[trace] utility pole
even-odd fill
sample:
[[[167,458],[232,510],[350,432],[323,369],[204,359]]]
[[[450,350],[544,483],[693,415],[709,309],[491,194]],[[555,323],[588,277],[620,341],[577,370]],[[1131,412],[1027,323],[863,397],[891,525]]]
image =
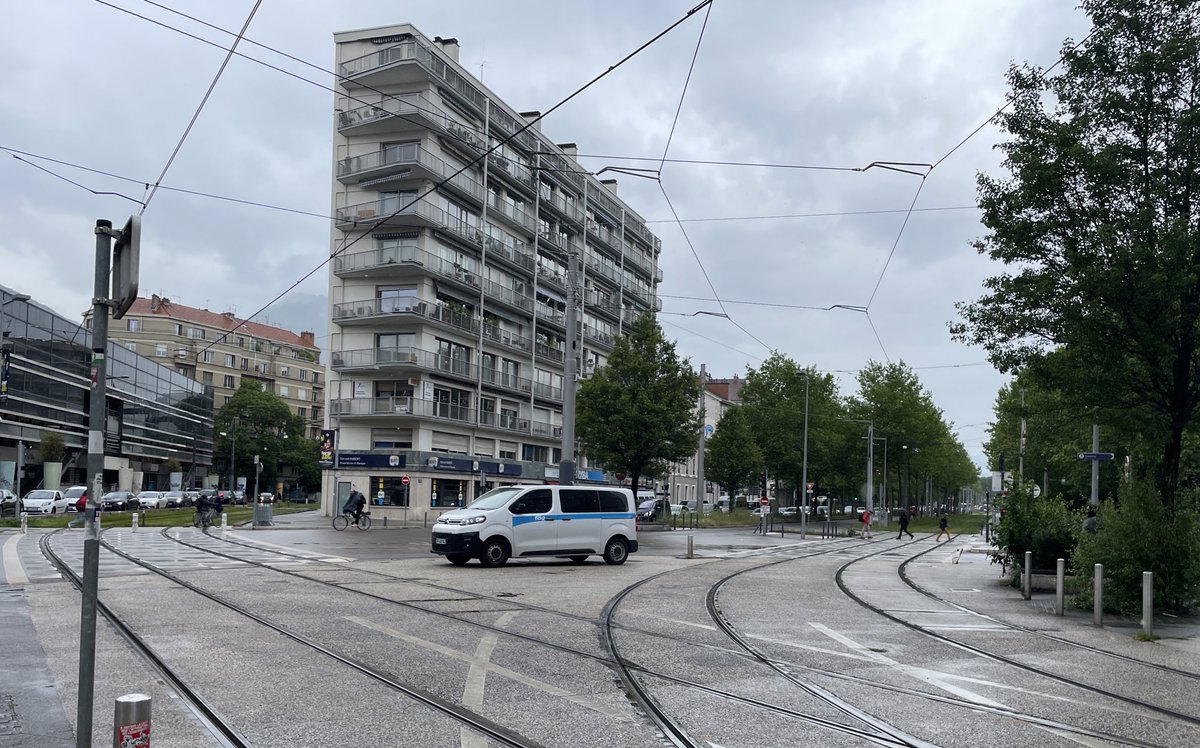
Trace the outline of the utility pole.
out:
[[[568,259],[567,300],[565,323],[566,331],[566,345],[565,345],[561,458],[559,468],[559,485],[573,485],[576,473],[576,467],[574,450],[575,438],[575,406],[577,386],[577,361],[578,315],[577,306],[579,295],[578,291],[579,257],[576,251],[570,249]],[[586,224],[582,233],[582,240],[586,248]],[[633,486],[635,497],[638,486]],[[585,210],[583,221],[587,221]]]
[[[1022,387],[1020,391],[1021,418],[1020,423],[1018,462],[1018,485],[1023,485],[1023,460],[1025,451],[1026,435],[1025,400],[1026,388]]]
[[[1094,507],[1098,505],[1099,459],[1091,459],[1091,483],[1089,504]],[[1092,429],[1092,454],[1099,453],[1099,424],[1093,424]]]
[[[874,515],[874,492],[873,469],[873,446],[874,442],[873,427],[873,421],[868,421],[867,451],[867,482],[866,501],[867,511]]]
[[[698,448],[696,458],[696,483],[697,511],[703,512],[703,505],[706,495],[704,465],[706,433],[707,425],[705,421],[706,412],[704,383],[706,376],[705,364],[700,364],[699,379],[700,384],[699,407],[701,419]]]
[[[808,433],[809,395],[810,376],[805,375],[805,401],[804,420],[803,453],[801,486],[803,493],[801,513],[801,539],[806,538],[807,517],[809,505],[809,492],[807,478],[807,455]]]

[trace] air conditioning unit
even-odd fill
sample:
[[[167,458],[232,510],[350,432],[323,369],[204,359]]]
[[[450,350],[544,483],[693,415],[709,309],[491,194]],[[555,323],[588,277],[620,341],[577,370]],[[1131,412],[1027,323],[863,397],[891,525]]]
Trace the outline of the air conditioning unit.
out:
[[[557,426],[553,428],[553,433],[554,437],[562,437],[562,426]]]

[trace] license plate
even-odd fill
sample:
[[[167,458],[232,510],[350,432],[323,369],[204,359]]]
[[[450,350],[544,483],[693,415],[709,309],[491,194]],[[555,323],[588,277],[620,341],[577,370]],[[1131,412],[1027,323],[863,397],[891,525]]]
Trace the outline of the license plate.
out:
[[[443,538],[435,538],[434,540],[434,544],[443,544],[443,545],[447,543],[447,539]]]

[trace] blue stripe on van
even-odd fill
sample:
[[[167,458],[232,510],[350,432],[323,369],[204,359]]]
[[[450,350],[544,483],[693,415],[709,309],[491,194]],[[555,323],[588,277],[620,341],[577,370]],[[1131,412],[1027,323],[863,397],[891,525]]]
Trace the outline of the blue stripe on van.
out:
[[[529,515],[521,515],[513,516],[512,523],[514,527],[524,524],[537,521],[572,519],[572,520],[581,519],[633,520],[635,516],[631,511],[626,513],[583,513],[561,514]]]

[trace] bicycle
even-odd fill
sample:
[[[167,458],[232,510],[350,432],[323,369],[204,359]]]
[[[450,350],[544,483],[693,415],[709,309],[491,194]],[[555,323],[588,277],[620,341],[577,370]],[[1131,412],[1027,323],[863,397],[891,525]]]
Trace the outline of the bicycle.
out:
[[[353,523],[360,530],[366,530],[370,528],[371,524],[371,520],[369,512],[363,511],[355,524],[354,519],[354,515],[350,512],[345,512],[333,518],[333,528],[338,531],[342,531]]]
[[[217,525],[217,519],[215,510],[209,509],[204,511],[198,510],[194,513],[192,524],[194,528],[204,529]]]

